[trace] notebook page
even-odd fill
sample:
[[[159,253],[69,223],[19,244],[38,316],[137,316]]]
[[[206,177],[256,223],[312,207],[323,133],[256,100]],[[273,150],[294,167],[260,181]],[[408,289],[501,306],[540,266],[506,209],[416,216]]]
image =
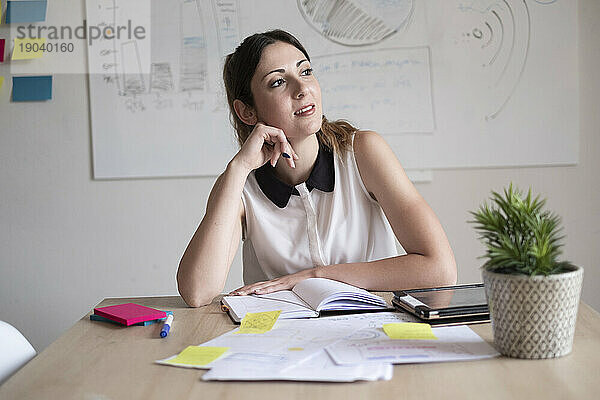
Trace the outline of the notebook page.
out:
[[[385,308],[388,306],[382,298],[363,289],[342,282],[321,278],[309,278],[296,285],[292,290],[310,306],[317,311],[326,310],[343,310],[367,308]],[[328,303],[336,302],[332,307],[327,307]]]
[[[236,321],[241,320],[248,313],[263,312],[281,310],[282,312],[279,318],[301,318],[318,316],[318,314],[314,311],[292,291],[287,290],[261,295],[239,296],[224,296],[223,301],[232,311]]]

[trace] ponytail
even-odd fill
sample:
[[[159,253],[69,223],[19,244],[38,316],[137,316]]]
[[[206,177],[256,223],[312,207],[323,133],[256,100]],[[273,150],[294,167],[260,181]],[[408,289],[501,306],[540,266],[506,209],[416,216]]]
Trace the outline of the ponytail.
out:
[[[329,121],[323,114],[321,130],[317,134],[318,141],[323,144],[335,153],[340,156],[344,153],[352,148],[352,137],[357,130],[357,129],[348,122],[344,120]]]

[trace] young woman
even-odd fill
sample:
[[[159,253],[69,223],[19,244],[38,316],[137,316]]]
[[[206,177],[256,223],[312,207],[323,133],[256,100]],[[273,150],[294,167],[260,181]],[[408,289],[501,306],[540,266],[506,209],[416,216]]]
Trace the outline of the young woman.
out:
[[[321,277],[340,281],[371,290],[390,290],[455,284],[456,268],[453,253],[438,219],[411,183],[393,152],[381,136],[371,131],[359,131],[344,121],[329,122],[322,113],[320,86],[311,69],[310,57],[295,37],[279,29],[247,37],[234,52],[226,57],[223,75],[233,124],[241,148],[216,182],[209,197],[205,215],[182,257],[177,274],[179,292],[188,305],[195,307],[209,304],[223,289],[231,264],[242,238],[243,248],[244,285],[232,294],[263,294],[291,288],[303,279]],[[406,253],[398,256],[395,239],[400,242]]]

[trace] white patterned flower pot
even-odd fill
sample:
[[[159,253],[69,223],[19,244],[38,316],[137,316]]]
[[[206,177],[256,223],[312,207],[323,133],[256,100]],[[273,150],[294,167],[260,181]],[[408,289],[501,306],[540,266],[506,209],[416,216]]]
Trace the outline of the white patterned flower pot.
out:
[[[533,359],[553,358],[563,356],[571,352],[583,277],[583,268],[577,266],[573,271],[545,276],[537,276],[502,274],[483,270],[482,274],[490,312],[495,347],[502,354],[511,357]]]

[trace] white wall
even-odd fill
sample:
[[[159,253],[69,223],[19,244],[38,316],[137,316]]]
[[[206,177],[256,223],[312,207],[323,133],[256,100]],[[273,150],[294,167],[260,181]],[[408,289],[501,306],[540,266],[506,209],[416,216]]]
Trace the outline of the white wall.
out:
[[[97,181],[91,179],[91,144],[87,80],[84,75],[55,75],[53,100],[45,103],[13,104],[8,101],[10,83],[5,82],[0,94],[0,318],[14,325],[26,335],[38,351],[42,350],[105,297],[160,295],[176,294],[175,274],[179,259],[204,212],[206,200],[215,178],[156,179],[147,180]],[[580,164],[572,167],[477,169],[435,171],[433,183],[419,184],[418,188],[439,216],[453,246],[459,267],[459,282],[481,281],[478,256],[484,251],[467,220],[471,211],[488,196],[491,189],[500,189],[511,180],[523,188],[530,187],[548,197],[548,206],[563,216],[566,237],[565,258],[585,267],[583,300],[600,311],[600,273],[595,266],[600,257],[600,112],[600,79],[597,74],[600,56],[600,2],[594,0],[581,0],[579,12],[580,114]],[[231,289],[241,284],[241,261],[238,253],[226,289]],[[9,66],[0,64],[0,74],[8,79]],[[83,14],[82,1],[74,11]]]

